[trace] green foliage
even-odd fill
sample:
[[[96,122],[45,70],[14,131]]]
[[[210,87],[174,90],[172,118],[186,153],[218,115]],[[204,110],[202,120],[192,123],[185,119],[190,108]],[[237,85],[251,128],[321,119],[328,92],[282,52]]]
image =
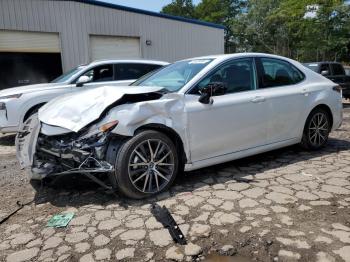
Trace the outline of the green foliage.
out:
[[[184,17],[189,18],[194,18],[194,15],[195,11],[194,6],[192,2],[192,0],[173,0],[172,3],[171,3],[167,5],[162,8],[161,13],[171,14],[172,15]]]
[[[232,24],[236,17],[241,11],[247,0],[204,0],[196,6],[194,6],[192,0],[173,0],[171,4],[164,6],[161,12],[163,13],[185,17],[197,19],[205,21],[224,25],[226,27],[225,34],[225,50],[235,51],[231,49],[234,48],[232,40]]]
[[[225,52],[243,52],[248,51],[273,53],[293,58],[302,61],[319,61],[324,60],[350,62],[350,5],[345,4],[343,0],[203,0],[198,6],[194,6],[191,0],[174,0],[171,4],[163,8],[162,12],[222,24],[227,28],[225,36]],[[313,12],[308,12],[313,8]]]

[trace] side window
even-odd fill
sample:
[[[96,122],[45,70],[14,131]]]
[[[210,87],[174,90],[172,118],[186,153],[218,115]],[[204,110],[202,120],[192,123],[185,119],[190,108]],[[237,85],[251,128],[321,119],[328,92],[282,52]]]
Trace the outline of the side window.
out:
[[[295,67],[289,63],[281,60],[275,59],[265,58],[261,58],[262,72],[261,71],[262,77],[262,88],[266,88],[273,87],[296,84],[300,82],[304,79],[304,75]]]
[[[345,72],[343,68],[340,64],[332,64],[333,74],[334,75],[345,75]]]
[[[210,83],[221,82],[225,84],[227,88],[227,93],[233,93],[245,91],[254,90],[256,87],[254,63],[253,59],[249,58],[242,59],[238,59],[224,64],[217,69],[212,72],[200,82],[196,87],[193,93],[199,93],[199,91]]]
[[[321,64],[320,69],[320,73],[325,72],[324,74],[321,75],[327,76],[331,75],[330,66],[329,64]]]
[[[111,65],[100,65],[102,66],[97,66],[84,73],[82,76],[88,76],[90,79],[89,83],[90,82],[98,82],[113,81],[113,66]]]
[[[161,67],[160,65],[146,64],[139,64],[127,63],[125,64],[117,64],[116,67],[116,80],[132,80],[137,79],[144,75]]]

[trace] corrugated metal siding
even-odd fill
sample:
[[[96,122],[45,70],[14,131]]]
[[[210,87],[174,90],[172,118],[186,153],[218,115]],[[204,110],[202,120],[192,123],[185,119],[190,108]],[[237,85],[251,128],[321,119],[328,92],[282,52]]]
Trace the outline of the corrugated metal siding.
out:
[[[86,4],[76,2],[55,0],[0,0],[0,29],[51,32],[59,32],[64,72],[79,64],[90,62],[90,50],[89,35],[102,35],[139,37],[141,41],[141,51],[143,58],[173,61],[185,58],[204,55],[224,53],[224,30],[210,27],[141,14]],[[152,40],[152,46],[145,45],[146,40]]]

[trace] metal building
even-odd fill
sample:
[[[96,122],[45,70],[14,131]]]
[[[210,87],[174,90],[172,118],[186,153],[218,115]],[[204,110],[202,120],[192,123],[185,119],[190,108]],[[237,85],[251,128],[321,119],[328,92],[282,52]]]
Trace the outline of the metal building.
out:
[[[112,58],[140,58],[173,61],[189,57],[220,53],[224,53],[224,27],[220,25],[156,13],[93,0],[0,0],[0,86],[21,85],[31,83],[30,76],[36,73],[36,82],[47,82],[56,76],[78,65],[99,59]]]

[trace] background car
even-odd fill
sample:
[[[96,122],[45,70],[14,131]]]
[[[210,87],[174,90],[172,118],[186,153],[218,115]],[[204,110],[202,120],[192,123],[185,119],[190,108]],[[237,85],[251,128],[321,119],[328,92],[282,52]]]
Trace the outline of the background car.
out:
[[[348,76],[350,76],[350,66],[344,66],[345,74]]]
[[[168,64],[167,62],[147,60],[103,60],[93,62],[87,65],[82,65],[75,68],[57,78],[50,83],[31,85],[5,89],[0,91],[0,132],[4,133],[17,132],[20,126],[29,116],[38,111],[39,108],[50,100],[56,97],[67,93],[85,90],[99,86],[110,85],[128,85],[140,77],[150,72]]]
[[[16,140],[17,153],[21,166],[27,169],[31,179],[37,180],[75,173],[96,174],[109,179],[112,186],[125,196],[136,199],[151,196],[169,188],[178,173],[184,170],[189,171],[299,143],[307,149],[316,150],[326,145],[329,133],[340,126],[342,119],[342,102],[340,87],[328,79],[308,69],[294,60],[267,54],[244,53],[239,54],[202,57],[179,61],[139,79],[129,87],[111,88],[102,87],[52,100],[39,110],[39,114],[26,121]]]
[[[350,98],[350,77],[346,72],[342,64],[341,63],[333,62],[313,62],[309,63],[304,63],[305,66],[314,71],[326,77],[334,82],[338,84],[342,87],[342,93],[344,98]]]

